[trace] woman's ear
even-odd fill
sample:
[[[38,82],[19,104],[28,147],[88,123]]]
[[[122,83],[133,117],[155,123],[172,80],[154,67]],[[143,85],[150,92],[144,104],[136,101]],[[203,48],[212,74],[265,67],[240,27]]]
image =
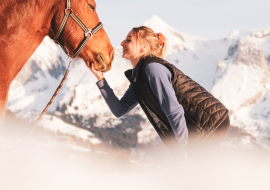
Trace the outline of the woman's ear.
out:
[[[144,49],[142,44],[138,44],[139,50],[139,54],[143,54],[144,53]]]
[[[149,44],[147,43],[145,43],[141,45],[140,53],[143,53],[144,54],[148,52],[149,48]]]

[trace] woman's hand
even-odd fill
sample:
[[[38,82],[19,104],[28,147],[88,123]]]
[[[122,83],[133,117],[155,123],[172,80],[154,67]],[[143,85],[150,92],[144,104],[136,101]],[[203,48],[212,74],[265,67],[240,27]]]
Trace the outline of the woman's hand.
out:
[[[103,73],[99,71],[95,70],[93,62],[90,67],[89,65],[88,67],[91,71],[96,77],[98,80],[99,81],[103,80]]]

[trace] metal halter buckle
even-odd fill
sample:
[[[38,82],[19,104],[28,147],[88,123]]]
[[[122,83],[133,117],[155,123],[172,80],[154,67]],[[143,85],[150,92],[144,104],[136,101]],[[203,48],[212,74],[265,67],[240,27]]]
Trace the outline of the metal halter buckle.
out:
[[[71,8],[70,9],[66,8],[65,10],[65,14],[68,14],[69,15],[73,12]],[[67,13],[67,10],[71,11],[69,12],[71,13]]]
[[[88,37],[88,34],[90,34],[90,38],[89,36],[90,39],[93,35],[92,30],[91,29],[87,29],[89,30],[85,33],[85,37]]]

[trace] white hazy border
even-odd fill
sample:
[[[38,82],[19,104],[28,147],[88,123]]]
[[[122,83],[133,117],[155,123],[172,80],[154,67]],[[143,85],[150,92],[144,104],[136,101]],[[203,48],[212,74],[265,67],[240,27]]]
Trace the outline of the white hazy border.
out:
[[[0,137],[0,189],[7,190],[60,190],[88,189],[103,190],[124,190],[128,189],[157,190],[171,189],[204,190],[237,190],[241,189],[248,190],[266,190],[270,188],[269,180],[270,164],[270,158],[269,153],[258,149],[251,150],[235,148],[225,148],[212,152],[202,150],[199,156],[194,158],[192,163],[188,165],[173,165],[167,154],[160,151],[154,152],[145,159],[140,159],[136,156],[121,154],[113,154],[110,149],[106,152],[96,151],[93,149],[81,147],[75,144],[62,141],[68,136],[62,135],[58,135],[46,134],[44,130],[40,128],[28,139],[22,144],[14,149],[10,149],[18,144],[23,137],[30,131],[30,127],[25,127],[25,130],[20,133],[16,133],[11,129],[4,128],[1,132]]]
[[[22,140],[28,135],[31,130],[32,126],[22,120],[17,120],[9,116],[0,130],[0,189],[7,190],[60,190],[88,189],[103,190],[124,190],[128,189],[157,190],[171,189],[202,190],[237,190],[241,189],[248,190],[268,190],[270,187],[269,179],[270,165],[270,153],[259,146],[251,147],[232,146],[224,145],[214,151],[202,149],[196,154],[189,154],[191,164],[183,165],[174,164],[171,156],[163,144],[155,148],[154,147],[141,151],[135,149],[131,151],[107,149],[100,148],[98,143],[94,145],[95,141],[90,142],[86,139],[82,145],[78,139],[70,139],[76,131],[72,131],[71,135],[61,132],[61,125],[68,128],[71,127],[51,116],[46,116],[44,121],[48,125],[52,121],[51,126],[55,128],[54,133],[47,131],[42,127],[38,127],[31,136],[22,143]],[[78,135],[82,140],[88,135],[94,138],[93,134],[81,130]],[[232,140],[242,137],[236,135]],[[57,122],[60,126],[54,126]]]

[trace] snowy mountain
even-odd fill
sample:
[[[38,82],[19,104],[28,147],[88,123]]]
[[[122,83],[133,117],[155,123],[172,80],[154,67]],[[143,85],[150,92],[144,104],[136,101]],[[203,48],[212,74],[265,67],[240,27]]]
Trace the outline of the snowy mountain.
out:
[[[244,32],[235,30],[223,39],[215,40],[209,40],[177,31],[156,16],[153,17],[142,24],[150,27],[156,32],[162,32],[168,40],[168,48],[166,59],[196,81],[224,103],[230,111],[231,121],[232,126],[244,130],[257,140],[263,147],[270,149],[269,137],[270,121],[268,117],[270,113],[270,91],[269,71],[270,53],[270,29]],[[138,106],[127,115],[119,119],[113,116],[96,86],[96,79],[82,60],[76,60],[73,64],[66,82],[46,115],[40,124],[44,127],[53,131],[74,135],[80,138],[88,140],[93,144],[106,143],[126,148],[131,148],[139,144],[155,143],[159,138],[141,110]],[[68,63],[67,57],[53,41],[46,37],[11,85],[7,109],[11,110],[17,117],[24,118],[34,121],[46,105],[62,78]],[[123,49],[119,45],[115,50],[115,57],[112,70],[105,74],[106,79],[118,97],[123,95],[129,84],[123,72],[131,67],[131,63],[121,57]],[[247,144],[252,140],[245,138],[240,143]],[[79,127],[84,129],[74,128]]]
[[[270,121],[268,117],[270,113],[269,104],[270,74],[269,70],[270,56],[270,28],[267,30],[262,30],[250,32],[251,33],[243,35],[238,31],[233,31],[226,39],[230,44],[227,57],[223,60],[219,60],[215,83],[212,90],[213,94],[223,102],[231,111],[231,125],[242,128],[258,140],[258,142],[265,148],[269,149]],[[250,138],[245,140],[250,141]]]

